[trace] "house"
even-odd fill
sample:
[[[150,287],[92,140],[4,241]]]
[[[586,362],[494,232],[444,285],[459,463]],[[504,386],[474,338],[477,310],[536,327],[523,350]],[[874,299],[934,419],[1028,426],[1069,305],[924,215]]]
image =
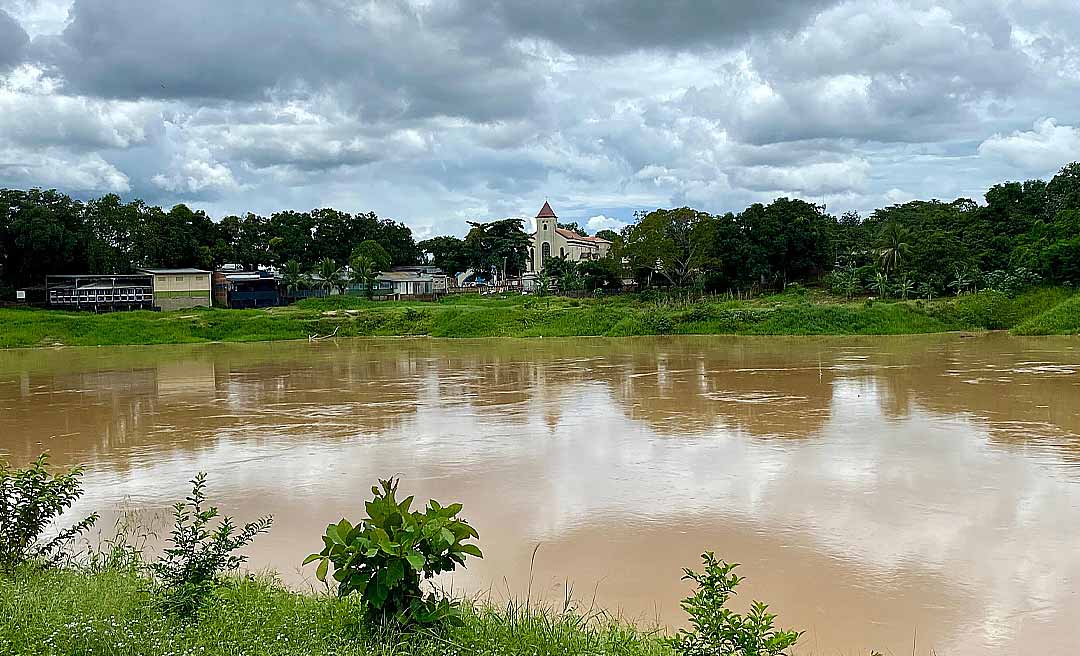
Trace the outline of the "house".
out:
[[[450,286],[451,277],[444,272],[441,268],[431,265],[409,265],[405,266],[398,266],[392,267],[391,272],[409,272],[416,273],[423,276],[430,276],[432,281],[432,291],[436,294],[442,294],[447,292]]]
[[[153,309],[154,305],[153,286],[152,276],[146,275],[55,275],[46,277],[46,295],[49,306],[58,309],[105,311],[122,310]]]
[[[577,262],[600,259],[610,252],[611,242],[598,237],[582,236],[573,231],[558,227],[557,217],[549,204],[546,200],[536,218],[536,231],[532,234],[527,265],[528,272],[536,273],[542,270],[547,259],[551,257],[563,257],[570,261]]]
[[[236,309],[245,308],[256,308],[276,306],[281,304],[278,281],[271,271],[223,271],[219,270],[213,273],[213,298],[215,305]]]
[[[417,271],[393,271],[378,274],[376,278],[376,287],[372,295],[391,298],[398,300],[405,298],[422,298],[429,299],[434,298],[435,290],[434,275]],[[445,290],[445,275],[443,284]]]
[[[152,276],[153,291],[155,307],[165,311],[197,307],[208,307],[212,306],[211,285],[211,272],[192,268],[161,269],[153,268],[138,269],[139,273]]]

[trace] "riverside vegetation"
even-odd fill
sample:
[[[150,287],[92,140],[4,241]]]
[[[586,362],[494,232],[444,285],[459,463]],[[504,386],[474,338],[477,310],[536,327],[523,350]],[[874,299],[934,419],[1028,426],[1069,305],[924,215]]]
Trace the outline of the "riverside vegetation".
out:
[[[467,557],[481,558],[476,531],[458,515],[463,507],[430,501],[423,512],[411,510],[413,497],[397,500],[397,480],[382,480],[365,506],[367,515],[355,525],[345,519],[327,526],[323,550],[309,557],[304,564],[317,563],[317,578],[324,581],[329,573],[339,585],[323,594],[302,594],[285,589],[272,576],[237,573],[245,558],[236,552],[272,526],[269,515],[239,528],[226,516],[211,528],[218,509],[207,505],[205,474],[196,475],[191,496],[174,506],[174,529],[159,561],[146,563],[141,540],[122,530],[102,547],[79,555],[69,548],[72,539],[94,524],[95,514],[59,533],[59,541],[40,538],[81,493],[79,468],[55,475],[48,471],[46,455],[24,470],[0,462],[0,652],[7,654],[115,654],[150,655],[345,654],[368,655],[415,654],[598,654],[694,656],[779,656],[788,652],[802,634],[774,627],[775,616],[757,601],[744,616],[726,606],[742,578],[733,572],[737,566],[719,560],[710,552],[703,553],[704,571],[684,570],[697,589],[683,601],[691,626],[671,636],[644,631],[602,612],[581,613],[569,599],[560,608],[510,601],[504,608],[475,600],[451,598],[430,584],[435,575],[463,566]]]
[[[79,346],[305,339],[311,334],[349,336],[516,337],[621,336],[677,334],[802,335],[884,335],[983,330],[1008,330],[1021,335],[1080,334],[1080,295],[1064,287],[1036,287],[1020,292],[988,290],[929,300],[875,299],[852,300],[792,284],[785,292],[742,301],[728,296],[693,296],[659,292],[619,296],[585,298],[463,295],[447,297],[435,303],[399,301],[375,302],[351,295],[304,300],[292,306],[258,310],[199,309],[163,313],[143,312],[96,314],[44,310],[0,309],[0,348],[64,345]]]

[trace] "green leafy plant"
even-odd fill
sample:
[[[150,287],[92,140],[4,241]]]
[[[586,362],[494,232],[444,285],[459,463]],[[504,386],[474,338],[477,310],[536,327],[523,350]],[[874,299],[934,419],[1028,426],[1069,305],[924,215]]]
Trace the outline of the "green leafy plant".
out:
[[[63,559],[68,545],[97,522],[98,514],[92,514],[46,541],[42,541],[42,535],[50,525],[83,494],[80,479],[83,468],[75,467],[62,474],[52,474],[47,470],[48,454],[42,454],[26,469],[15,469],[6,461],[0,461],[0,570],[8,571],[25,561],[34,560],[53,566]]]
[[[185,616],[193,614],[214,589],[224,574],[237,570],[248,557],[234,553],[250,544],[257,535],[268,532],[273,522],[272,516],[267,515],[238,529],[229,516],[222,517],[216,528],[211,528],[211,522],[220,515],[218,508],[213,506],[203,509],[206,502],[206,474],[200,472],[191,482],[193,486],[191,495],[174,505],[174,525],[169,538],[170,547],[164,549],[162,558],[150,567],[161,585],[164,605],[169,610]]]
[[[718,560],[712,552],[702,554],[704,569],[701,573],[685,568],[684,580],[693,580],[697,585],[695,592],[680,604],[690,617],[691,628],[682,630],[670,639],[670,644],[680,656],[781,656],[796,643],[802,633],[774,628],[776,615],[769,613],[767,604],[755,601],[745,616],[724,607],[743,578],[733,572],[739,566]]]
[[[329,568],[333,567],[332,577],[337,583],[337,593],[343,597],[355,592],[361,595],[366,613],[372,621],[392,620],[400,624],[432,624],[444,621],[456,624],[461,622],[457,603],[423,590],[422,583],[443,572],[452,571],[459,565],[464,566],[466,556],[483,557],[479,547],[466,541],[479,536],[474,528],[457,516],[463,507],[459,503],[444,507],[432,499],[423,512],[411,510],[413,495],[399,502],[396,497],[399,480],[391,478],[371,488],[374,498],[366,503],[367,517],[355,526],[345,519],[327,526],[323,550],[307,557],[303,564],[318,562],[316,577],[326,582]]]

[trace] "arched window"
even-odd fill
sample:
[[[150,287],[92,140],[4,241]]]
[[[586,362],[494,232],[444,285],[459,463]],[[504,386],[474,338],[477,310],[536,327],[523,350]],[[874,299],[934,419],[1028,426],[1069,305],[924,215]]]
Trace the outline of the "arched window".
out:
[[[550,258],[551,254],[551,250],[550,243],[544,242],[542,245],[542,266]]]
[[[529,250],[529,257],[528,266],[530,271],[533,270],[535,259],[535,249],[531,248]]]
[[[560,248],[560,257],[565,258],[565,250],[564,248]]]

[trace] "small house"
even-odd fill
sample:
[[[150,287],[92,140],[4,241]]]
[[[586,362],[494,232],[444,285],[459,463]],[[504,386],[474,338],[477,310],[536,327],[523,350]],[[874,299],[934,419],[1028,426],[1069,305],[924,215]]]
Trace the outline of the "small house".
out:
[[[174,310],[198,307],[212,307],[211,272],[192,268],[161,269],[155,268],[138,269],[141,274],[151,276],[153,286],[154,306],[162,310]]]

